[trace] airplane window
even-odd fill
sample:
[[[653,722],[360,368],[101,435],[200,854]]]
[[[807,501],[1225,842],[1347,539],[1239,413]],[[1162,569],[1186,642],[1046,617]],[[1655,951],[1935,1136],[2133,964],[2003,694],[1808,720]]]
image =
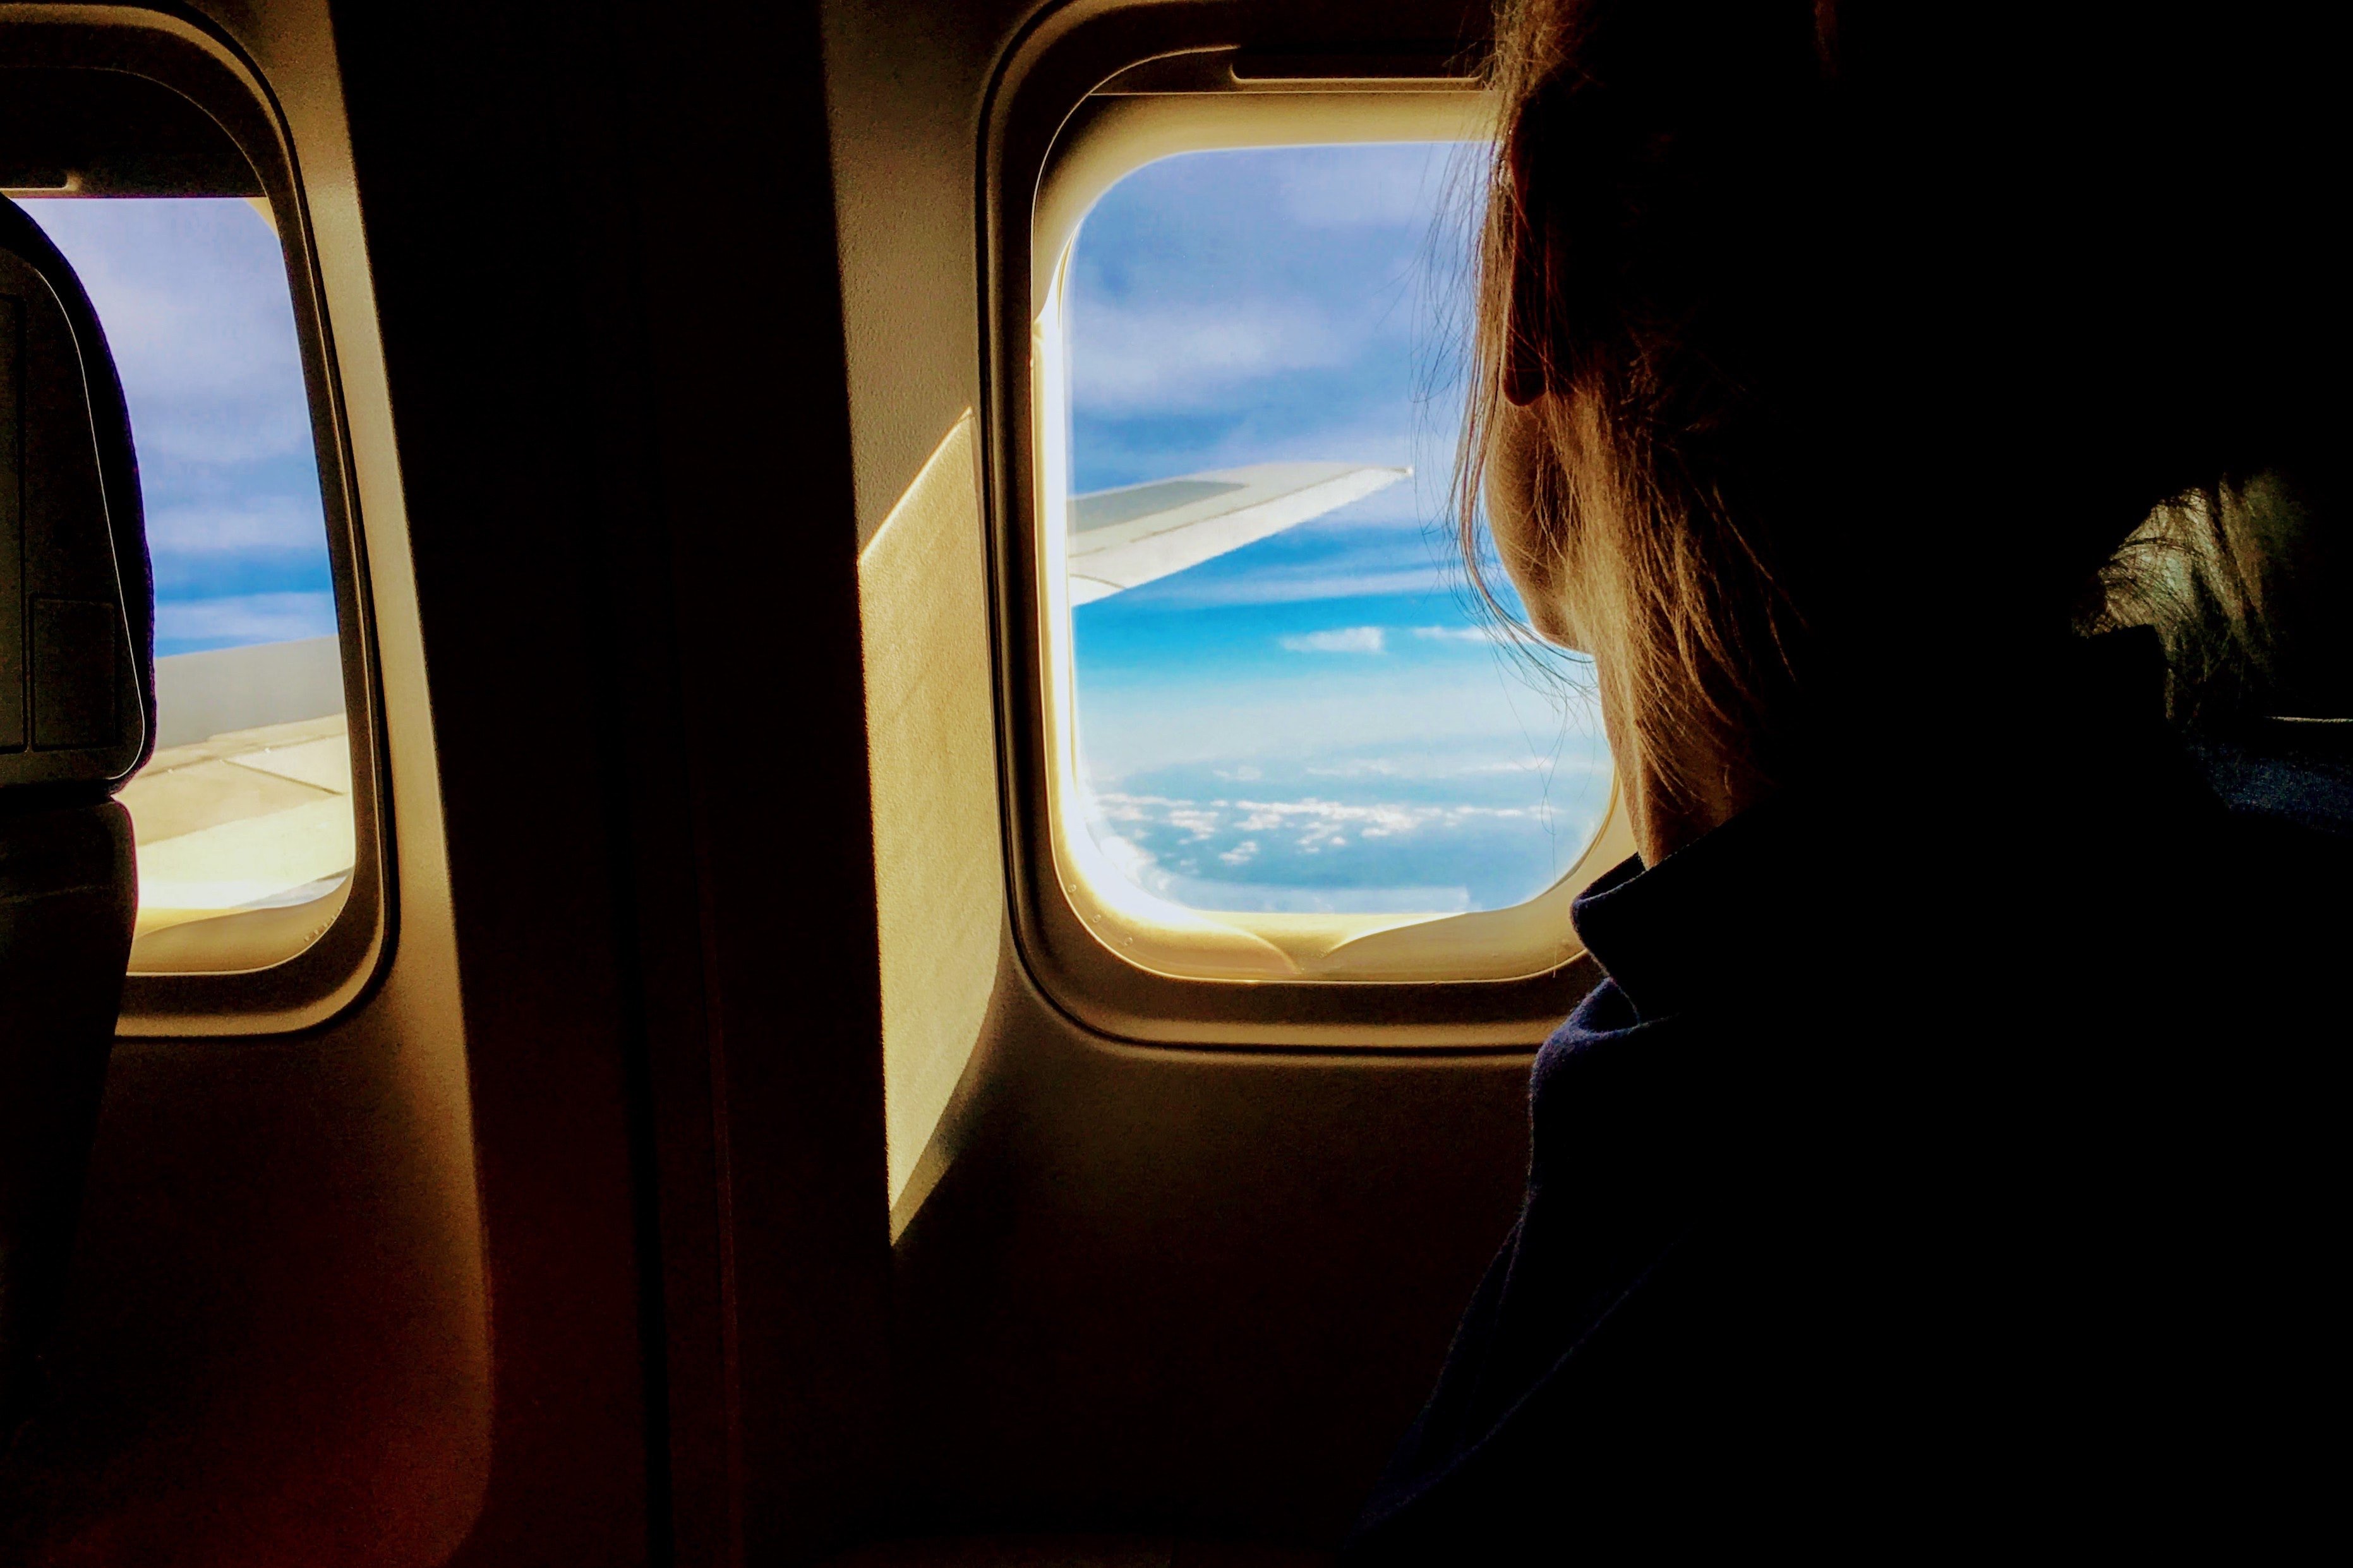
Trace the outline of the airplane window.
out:
[[[1068,572],[1079,807],[1103,858],[1147,895],[1194,910],[1275,914],[1433,915],[1505,908],[1535,898],[1577,863],[1610,806],[1610,762],[1589,705],[1564,698],[1577,669],[1538,679],[1475,606],[1451,539],[1449,494],[1461,389],[1449,374],[1470,302],[1454,144],[1410,143],[1202,151],[1151,163],[1113,186],[1083,221],[1067,270]]]
[[[120,795],[133,818],[139,866],[139,938],[237,912],[316,903],[351,877],[356,854],[336,611],[311,424],[283,254],[265,201],[227,197],[17,198],[78,271],[102,323],[124,384],[138,456],[156,592],[158,738],[153,759]]]

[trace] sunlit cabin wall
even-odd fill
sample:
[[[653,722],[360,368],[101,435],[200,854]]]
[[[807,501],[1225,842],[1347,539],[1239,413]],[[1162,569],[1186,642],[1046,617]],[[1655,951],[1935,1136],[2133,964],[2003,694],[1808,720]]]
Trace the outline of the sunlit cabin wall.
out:
[[[817,1],[336,0],[401,438],[442,752],[492,1297],[495,1462],[474,1550],[488,1562],[796,1562],[839,1534],[872,1489],[885,1405],[882,1317],[890,1263],[871,832],[843,321]]]
[[[37,1560],[229,1563],[794,1562],[839,1536],[870,1493],[882,1417],[881,1325],[889,1238],[853,493],[817,2],[222,0],[216,15],[294,123],[298,172],[316,209],[333,351],[344,371],[381,667],[398,896],[386,970],[341,1019],[301,1036],[126,1043],[109,1089],[60,1367],[69,1416],[0,1497],[0,1561],[23,1521]],[[899,489],[972,399],[966,390],[925,437]]]
[[[327,1027],[292,1036],[123,1038],[113,1054],[61,1336],[50,1355],[53,1403],[16,1445],[0,1485],[0,1557],[12,1562],[422,1564],[445,1561],[475,1522],[489,1479],[492,1412],[482,1232],[439,778],[404,495],[333,37],[325,0],[196,0],[219,32],[211,41],[183,19],[130,7],[0,6],[0,47],[24,45],[41,18],[100,31],[109,64],[152,58],[158,35],[244,58],[287,124],[331,330],[370,579],[401,921],[378,984]]]
[[[1433,1374],[1460,1305],[1510,1221],[1525,1156],[1525,1053],[1419,1057],[1364,1054],[1341,1029],[1299,1054],[1222,1052],[1174,1046],[1140,1048],[1090,1033],[1046,998],[1009,932],[999,795],[1008,773],[978,737],[1005,735],[991,704],[1035,672],[989,669],[988,625],[974,621],[985,542],[1027,521],[989,517],[963,487],[991,480],[988,418],[1005,418],[1008,387],[983,385],[982,167],[993,75],[1042,33],[1096,24],[1117,39],[1140,36],[1106,4],[891,5],[837,0],[825,7],[827,71],[857,483],[893,1185],[889,1532],[1113,1530],[1149,1553],[1181,1537],[1326,1545],[1336,1538]],[[1461,8],[1396,4],[1217,5],[1175,2],[1135,7],[1161,19],[1141,36],[1242,38],[1271,18],[1317,42],[1369,25],[1377,37],[1449,36]],[[1008,232],[1027,234],[1029,192],[1009,190],[990,216]],[[982,472],[971,473],[958,449],[968,409],[978,416]],[[995,981],[976,1016],[984,961]]]
[[[984,1031],[1007,927],[989,616],[987,523],[982,497],[976,168],[980,106],[989,68],[1029,6],[1018,4],[909,7],[836,3],[826,7],[827,66],[851,404],[883,1000],[885,1093],[894,1234],[921,1205],[952,1152],[955,1129],[941,1124]]]
[[[995,978],[1005,890],[998,833],[985,546],[977,487],[978,446],[972,416],[959,419],[860,554],[860,579],[874,822],[890,1192],[895,1216],[921,1205],[950,1151],[930,1147],[985,1022]]]

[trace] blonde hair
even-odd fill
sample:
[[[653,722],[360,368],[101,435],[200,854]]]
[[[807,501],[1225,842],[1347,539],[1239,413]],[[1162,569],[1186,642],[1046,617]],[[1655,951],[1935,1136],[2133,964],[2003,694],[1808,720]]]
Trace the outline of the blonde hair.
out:
[[[1455,500],[1461,554],[1484,601],[1482,493],[1506,418],[1532,425],[1530,558],[1506,563],[1574,626],[1620,724],[1620,758],[1686,803],[1717,794],[1734,769],[1767,786],[1813,765],[1822,747],[1999,679],[2021,680],[2071,629],[2101,564],[2155,505],[2245,466],[2289,402],[2261,345],[2293,342],[2296,294],[2259,276],[2283,264],[2268,248],[2179,243],[2184,215],[2237,207],[2282,142],[2260,74],[2221,117],[2149,111],[2152,96],[2231,47],[2216,28],[2157,23],[2121,33],[2094,6],[2000,21],[1957,0],[1841,13],[1835,0],[1504,0],[1490,79],[1502,112],[1477,246],[1477,301]]]
[[[2316,612],[2320,594],[2293,591],[2307,573],[2324,585],[2342,583],[2342,563],[2317,558],[2320,525],[2286,474],[2266,470],[2191,489],[2157,507],[2101,572],[2099,599],[2084,629],[2091,632],[2147,626],[2156,633],[2166,655],[2168,716],[2184,728],[2225,731],[2247,720],[2303,712],[2316,674],[2327,679],[2327,658],[2341,659],[2349,637],[2336,631],[2337,616]]]
[[[1630,719],[1630,732],[1617,738],[1668,792],[1688,799],[1718,782],[1688,776],[1689,735],[1705,736],[1715,755],[1760,761],[1756,743],[1787,703],[1804,620],[1778,574],[1770,548],[1724,492],[1678,462],[1677,429],[1704,427],[1740,389],[1692,377],[1672,363],[1675,320],[1644,318],[1645,300],[1596,298],[1598,289],[1642,284],[1620,257],[1548,270],[1535,340],[1516,346],[1542,362],[1549,392],[1526,411],[1541,426],[1531,477],[1544,558],[1514,563],[1519,577],[1556,590],[1586,650],[1611,650],[1596,667],[1605,702]],[[1620,211],[1562,212],[1574,199],[1541,172],[1533,189],[1512,173],[1513,149],[1546,137],[1548,119],[1575,112],[1577,95],[1606,89],[1585,70],[1598,9],[1583,0],[1511,0],[1501,11],[1490,83],[1504,110],[1477,244],[1479,288],[1455,509],[1461,552],[1481,601],[1508,620],[1482,567],[1482,499],[1514,331],[1528,332],[1526,300],[1515,323],[1511,279],[1532,241],[1579,219],[1622,232],[1641,223],[1650,193],[1613,186]]]

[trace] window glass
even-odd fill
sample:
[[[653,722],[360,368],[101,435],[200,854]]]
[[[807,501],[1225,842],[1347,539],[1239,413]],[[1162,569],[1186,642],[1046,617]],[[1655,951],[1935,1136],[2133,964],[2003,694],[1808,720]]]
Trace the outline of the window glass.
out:
[[[1438,913],[1503,908],[1534,898],[1578,861],[1609,807],[1609,762],[1573,658],[1536,669],[1478,614],[1451,539],[1450,492],[1461,395],[1457,355],[1470,302],[1456,177],[1469,164],[1459,146],[1393,144],[1205,152],[1148,164],[1110,190],[1082,226],[1068,272],[1070,571],[1075,742],[1085,830],[1139,889],[1193,909],[1232,912]]]
[[[136,445],[156,591],[158,736],[153,761],[122,791],[138,842],[141,938],[227,914],[308,903],[332,894],[353,872],[354,836],[336,615],[311,425],[283,254],[265,202],[235,198],[96,197],[19,200],[77,269],[100,320],[123,383]]]

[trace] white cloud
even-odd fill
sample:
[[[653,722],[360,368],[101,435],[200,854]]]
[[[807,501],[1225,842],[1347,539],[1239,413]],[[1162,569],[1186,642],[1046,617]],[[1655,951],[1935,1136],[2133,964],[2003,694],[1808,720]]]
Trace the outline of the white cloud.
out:
[[[1384,757],[1421,776],[1481,763],[1565,751],[1565,759],[1601,751],[1597,711],[1577,693],[1540,686],[1512,662],[1478,659],[1475,673],[1449,659],[1303,658],[1285,655],[1270,639],[1250,669],[1213,680],[1187,672],[1178,659],[1153,668],[1147,679],[1122,686],[1116,699],[1081,685],[1080,752],[1092,776],[1105,785],[1176,765],[1232,770],[1245,762],[1272,775],[1301,764],[1340,765],[1354,758]],[[1203,781],[1201,794],[1222,793],[1235,786]],[[1155,779],[1145,789],[1171,790]]]
[[[1498,641],[1495,634],[1482,626],[1467,625],[1459,626],[1430,626],[1412,627],[1412,635],[1416,639],[1437,641],[1487,644]]]
[[[1298,771],[1306,777],[1353,780],[1370,778],[1428,781],[1525,773],[1556,773],[1566,777],[1609,772],[1610,764],[1607,757],[1563,759],[1555,753],[1535,753],[1505,760],[1472,760],[1451,755],[1426,755],[1398,759],[1384,757],[1354,757],[1332,763],[1303,765]]]
[[[1465,766],[1456,771],[1462,775],[1472,775],[1557,771],[1576,774],[1596,774],[1609,771],[1610,764],[1606,758],[1599,760],[1589,759],[1566,763],[1550,755],[1532,755],[1519,760],[1493,762]]]
[[[1344,331],[1313,300],[1264,299],[1247,301],[1191,302],[1144,308],[1092,301],[1082,306],[1072,329],[1072,383],[1078,404],[1092,414],[1166,413],[1205,408],[1224,401],[1233,389],[1260,379],[1350,364],[1365,352],[1360,335]]]
[[[1117,869],[1131,881],[1148,889],[1159,875],[1156,859],[1151,853],[1124,837],[1097,829],[1094,834],[1098,847]]]
[[[1169,604],[1199,606],[1277,604],[1444,592],[1451,584],[1437,572],[1396,570],[1347,573],[1312,570],[1291,574],[1270,569],[1249,576],[1171,586],[1155,595]]]
[[[288,592],[248,595],[202,600],[158,602],[156,612],[156,635],[160,644],[199,644],[208,647],[232,647],[332,635],[337,630],[332,594]]]
[[[1427,826],[1458,826],[1473,820],[1519,820],[1539,815],[1535,806],[1496,806],[1377,802],[1356,805],[1310,795],[1303,799],[1268,801],[1242,800],[1233,804],[1244,815],[1233,830],[1247,834],[1296,832],[1302,848],[1345,842],[1348,832],[1367,838],[1394,837]],[[1217,828],[1217,814],[1201,811],[1193,802],[1107,793],[1092,797],[1092,814],[1098,820],[1134,823],[1163,822],[1187,832],[1194,841],[1207,837]],[[1230,853],[1257,854],[1256,840],[1242,840]],[[1208,817],[1208,832],[1200,825]]]
[[[1461,193],[1477,191],[1482,143],[1399,143],[1385,146],[1320,149],[1293,152],[1278,168],[1274,180],[1284,216],[1300,226],[1314,228],[1404,227],[1439,266],[1464,266],[1468,258],[1454,253],[1467,250],[1471,212],[1459,199]]]
[[[211,464],[239,463],[305,454],[311,448],[310,420],[281,247],[260,216],[242,200],[35,201],[29,209],[74,266],[100,317],[124,384],[141,456]]]
[[[283,496],[257,496],[237,506],[175,506],[158,509],[146,518],[151,548],[158,554],[210,554],[248,552],[319,552],[324,546],[323,520],[319,504],[311,499]]]
[[[1420,177],[1337,182],[1322,171],[1297,167],[1285,170],[1280,178],[1280,192],[1286,216],[1300,226],[1328,229],[1404,226],[1427,232],[1432,222],[1432,189],[1438,171],[1419,171]]]
[[[1476,895],[1482,908],[1525,898],[1563,868],[1562,856],[1580,848],[1598,820],[1599,800],[1563,814],[1560,803],[1540,798],[1475,803],[1460,797],[1365,799],[1309,794],[1233,800],[1187,798],[1182,788],[1170,794],[1091,794],[1085,810],[1092,835],[1122,873],[1150,892],[1198,909],[1390,911],[1435,911],[1473,908],[1473,891],[1457,879],[1509,846],[1525,862],[1523,872],[1474,871],[1493,884]],[[1218,816],[1218,830],[1205,837],[1197,830],[1202,817]],[[1204,869],[1234,880],[1202,880]]]
[[[1171,826],[1187,833],[1191,840],[1196,842],[1208,839],[1219,830],[1220,820],[1219,812],[1187,805],[1172,807],[1166,812],[1166,819]]]
[[[1386,651],[1386,630],[1381,626],[1366,626],[1282,637],[1278,639],[1280,646],[1292,652],[1379,655]]]

